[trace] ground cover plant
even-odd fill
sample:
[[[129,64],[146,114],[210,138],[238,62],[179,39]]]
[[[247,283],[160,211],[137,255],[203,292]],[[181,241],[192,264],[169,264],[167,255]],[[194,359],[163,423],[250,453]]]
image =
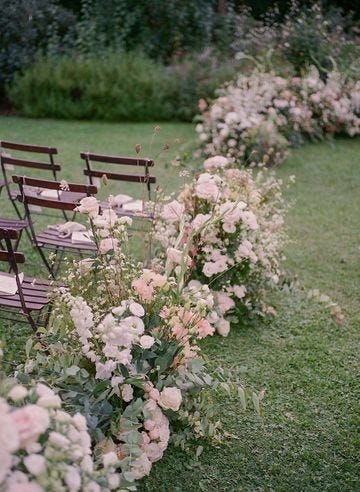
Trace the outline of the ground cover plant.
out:
[[[273,325],[247,328],[231,333],[228,339],[212,339],[201,343],[215,368],[220,361],[237,376],[256,387],[266,389],[263,420],[250,415],[240,419],[238,399],[231,397],[218,399],[218,410],[231,432],[239,438],[231,440],[228,446],[215,448],[205,444],[199,460],[195,462],[188,454],[171,449],[161,462],[155,465],[151,476],[142,486],[144,490],[261,490],[265,488],[301,490],[355,490],[358,486],[356,479],[356,414],[358,325],[360,316],[355,294],[358,272],[356,268],[358,219],[358,202],[359,172],[358,163],[359,141],[346,139],[314,145],[307,145],[296,151],[277,172],[282,179],[296,173],[297,181],[286,193],[287,199],[296,201],[287,219],[288,232],[293,242],[287,246],[287,267],[307,289],[294,294],[285,289],[273,299],[279,314]],[[29,120],[1,119],[0,123],[2,138],[43,143],[44,134],[55,144],[66,146],[62,161],[67,164],[67,180],[73,175],[81,177],[81,166],[75,167],[74,160],[81,142],[91,146],[95,140],[110,153],[132,153],[135,144],[139,142],[138,133],[131,137],[128,133],[137,127],[87,123],[33,122],[29,128]],[[340,302],[347,319],[342,327],[332,323],[327,315],[307,299],[305,290],[317,287]],[[2,332],[10,347],[5,353],[6,361],[20,357],[28,331],[4,323]],[[175,191],[179,186],[178,169],[161,167],[159,174]],[[193,131],[192,126],[167,126],[173,139]],[[17,334],[17,346],[10,345],[15,329]],[[146,125],[137,128],[143,132]]]

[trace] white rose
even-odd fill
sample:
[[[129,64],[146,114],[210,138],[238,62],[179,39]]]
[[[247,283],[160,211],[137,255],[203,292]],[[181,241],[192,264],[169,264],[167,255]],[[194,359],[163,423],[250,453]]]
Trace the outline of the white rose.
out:
[[[144,316],[145,312],[144,308],[138,303],[134,302],[131,302],[129,306],[129,309],[131,313],[135,316],[140,317]]]
[[[80,413],[76,413],[73,417],[73,422],[78,430],[81,431],[86,431],[87,429],[87,425],[86,418],[82,415]]]
[[[182,397],[181,392],[178,388],[172,387],[168,387],[161,391],[160,396],[158,400],[158,404],[164,409],[170,409],[174,411],[178,411],[180,407],[182,401]]]
[[[118,458],[115,452],[112,451],[103,455],[103,464],[105,468],[106,468],[117,463],[118,462]]]
[[[73,466],[67,466],[67,471],[66,471],[64,479],[66,484],[69,488],[69,492],[77,492],[80,490],[81,484],[81,477],[77,469]]]
[[[119,245],[119,240],[115,238],[109,237],[111,238],[102,239],[100,242],[99,247],[99,251],[101,254],[105,254],[110,251],[112,250],[116,251],[118,249]]]
[[[18,401],[22,400],[27,396],[28,392],[26,388],[24,386],[20,385],[17,385],[13,387],[8,394],[8,397],[14,401]]]
[[[40,397],[38,401],[37,400],[37,405],[38,405],[45,408],[57,408],[61,407],[61,400],[59,396],[54,394],[54,395]]]
[[[80,205],[74,209],[81,213],[89,214],[92,217],[96,217],[99,213],[99,204],[96,198],[94,197],[86,197],[82,199],[81,198]]]
[[[216,324],[215,326],[217,331],[220,335],[224,337],[228,336],[230,329],[230,322],[223,318],[221,318]]]
[[[132,400],[133,398],[133,389],[131,385],[130,384],[126,384],[121,387],[121,391],[122,397],[125,402],[128,402]]]
[[[155,340],[153,337],[147,335],[143,335],[140,339],[140,344],[143,349],[149,349],[154,344]]]

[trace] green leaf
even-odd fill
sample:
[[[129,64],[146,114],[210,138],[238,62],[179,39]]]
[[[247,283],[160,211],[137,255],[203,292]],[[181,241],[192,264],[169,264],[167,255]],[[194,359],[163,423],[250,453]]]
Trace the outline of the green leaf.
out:
[[[260,405],[260,401],[258,396],[254,391],[252,394],[252,400],[254,407],[256,411],[259,415],[261,414]]]
[[[240,386],[238,388],[238,395],[240,399],[241,403],[243,409],[246,410],[247,406],[246,396],[245,393],[244,389]]]
[[[29,358],[30,353],[33,346],[33,338],[29,338],[26,343],[25,345],[25,349],[26,357]]]
[[[74,365],[66,369],[66,371],[65,371],[68,376],[75,376],[80,370],[81,369],[77,366]]]
[[[202,447],[204,446],[199,445],[196,450],[196,458],[199,458],[202,453],[204,448]]]

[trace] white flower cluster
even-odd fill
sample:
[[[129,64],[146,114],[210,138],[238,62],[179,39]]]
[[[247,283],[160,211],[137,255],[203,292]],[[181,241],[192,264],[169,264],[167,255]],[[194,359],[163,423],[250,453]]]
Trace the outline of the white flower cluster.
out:
[[[237,306],[242,305],[249,310],[261,299],[262,287],[265,283],[277,283],[279,276],[279,262],[280,250],[285,237],[282,230],[283,220],[283,202],[281,194],[281,181],[275,179],[264,171],[254,179],[251,172],[232,168],[228,159],[221,156],[215,156],[204,161],[204,167],[206,171],[184,186],[176,200],[166,203],[159,207],[155,227],[155,238],[162,247],[167,257],[176,262],[174,250],[177,245],[178,258],[182,258],[184,250],[188,250],[189,257],[192,267],[190,274],[190,285],[198,288],[203,284],[210,284],[215,303],[213,308],[209,307],[208,321],[223,335],[228,335],[230,325],[224,315],[234,314]],[[182,232],[181,245],[177,239]]]
[[[6,492],[39,492],[53,490],[95,492],[116,490],[121,478],[113,465],[98,467],[93,461],[90,438],[85,418],[79,412],[72,416],[61,409],[61,400],[49,387],[39,382],[35,387],[29,388],[5,379],[1,383],[0,412],[0,489]],[[109,458],[104,455],[104,466]]]
[[[326,81],[322,80],[316,68],[312,67],[304,77],[283,78],[271,72],[254,71],[250,76],[241,75],[234,83],[230,83],[220,90],[220,95],[203,115],[203,122],[197,125],[197,130],[204,153],[208,156],[221,154],[233,160],[240,160],[246,164],[261,162],[272,164],[280,163],[287,154],[289,145],[301,143],[303,137],[320,138],[327,134],[343,133],[352,136],[360,134],[360,82],[349,80],[336,71],[329,72]]]

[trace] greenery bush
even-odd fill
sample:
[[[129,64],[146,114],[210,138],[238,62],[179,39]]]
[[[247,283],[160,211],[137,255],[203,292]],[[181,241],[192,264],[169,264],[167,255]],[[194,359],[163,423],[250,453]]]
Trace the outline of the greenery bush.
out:
[[[14,106],[20,110],[23,115],[30,117],[51,117],[69,119],[94,119],[114,121],[140,121],[177,119],[182,120],[191,120],[198,111],[197,104],[201,97],[212,98],[218,86],[234,76],[237,65],[227,61],[221,62],[209,53],[190,58],[166,67],[137,52],[108,53],[102,58],[72,58],[68,57],[56,58],[39,58],[21,74],[17,75],[8,92],[9,97]]]
[[[9,96],[14,105],[26,116],[37,117],[53,117],[75,119],[95,119],[133,121],[146,121],[155,118],[159,120],[172,117],[172,105],[165,99],[170,90],[169,82],[164,76],[161,65],[138,53],[124,53],[120,54],[108,54],[102,58],[94,59],[69,58],[53,59],[40,58],[21,75],[17,76],[9,91]]]
[[[70,45],[70,32],[76,21],[75,15],[70,11],[59,6],[55,0],[14,0],[10,2],[6,0],[0,0],[0,87],[12,80],[15,73],[32,62],[38,52],[49,50],[62,53],[64,46]]]

